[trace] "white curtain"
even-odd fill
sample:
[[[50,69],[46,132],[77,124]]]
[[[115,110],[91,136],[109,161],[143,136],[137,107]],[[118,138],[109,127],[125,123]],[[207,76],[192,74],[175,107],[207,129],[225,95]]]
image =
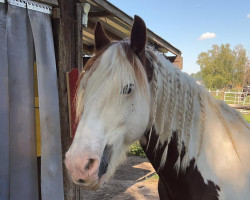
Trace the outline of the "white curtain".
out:
[[[0,1],[0,199],[6,199],[9,195],[9,99],[8,78],[7,48],[6,25],[6,4]]]

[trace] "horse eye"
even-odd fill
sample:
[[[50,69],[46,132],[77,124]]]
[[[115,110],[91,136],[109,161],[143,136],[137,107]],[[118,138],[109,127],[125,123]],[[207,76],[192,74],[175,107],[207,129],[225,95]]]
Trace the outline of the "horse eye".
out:
[[[129,84],[125,86],[122,91],[123,94],[127,94],[127,95],[132,93],[132,92],[134,88],[134,84]]]

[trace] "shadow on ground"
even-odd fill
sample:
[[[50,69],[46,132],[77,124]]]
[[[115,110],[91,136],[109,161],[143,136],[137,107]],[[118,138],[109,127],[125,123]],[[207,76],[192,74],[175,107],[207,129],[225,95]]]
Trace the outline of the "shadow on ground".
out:
[[[142,158],[134,156],[129,156],[125,163],[121,166],[119,168],[116,172],[114,176],[108,182],[104,184],[102,188],[96,191],[84,191],[84,200],[159,200],[157,188],[158,179],[154,177],[155,173],[153,168],[146,158]]]

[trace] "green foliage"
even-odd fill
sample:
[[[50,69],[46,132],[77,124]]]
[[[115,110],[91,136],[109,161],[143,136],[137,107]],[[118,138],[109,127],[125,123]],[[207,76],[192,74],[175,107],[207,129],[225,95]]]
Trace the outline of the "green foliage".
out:
[[[202,81],[202,76],[201,71],[200,71],[196,73],[192,73],[191,76],[192,77],[196,80],[198,81]]]
[[[246,115],[243,115],[244,119],[249,123],[250,123],[250,114]]]
[[[203,82],[207,88],[224,88],[229,85],[236,86],[242,86],[244,83],[246,67],[247,57],[246,51],[242,45],[238,45],[231,49],[229,44],[221,45],[222,46],[214,45],[213,44],[212,49],[207,52],[203,52],[199,54],[198,58],[197,63],[200,67],[201,71],[193,76],[202,77]]]
[[[220,100],[224,100],[224,92],[222,91],[218,91],[217,93],[217,89],[212,88],[211,90],[210,88],[210,94],[216,99]]]
[[[250,60],[248,60],[246,67],[244,71],[244,75],[243,86],[245,86],[250,85]]]
[[[138,141],[136,142],[130,146],[130,149],[128,153],[130,155],[134,155],[142,157],[146,157],[146,155],[143,150],[139,142]]]

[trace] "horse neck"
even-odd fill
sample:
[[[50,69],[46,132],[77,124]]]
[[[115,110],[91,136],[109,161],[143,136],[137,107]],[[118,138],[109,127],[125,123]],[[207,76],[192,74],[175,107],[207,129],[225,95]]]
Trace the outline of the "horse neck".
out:
[[[237,154],[237,149],[234,143],[233,136],[234,133],[230,130],[230,119],[238,122],[237,126],[239,126],[248,131],[250,130],[249,126],[238,112],[231,108],[223,102],[215,100],[206,90],[206,89],[196,84],[194,80],[179,70],[165,58],[161,55],[156,55],[152,62],[154,67],[154,75],[150,84],[151,86],[151,120],[150,127],[154,126],[157,137],[157,141],[154,148],[156,149],[161,145],[166,144],[163,153],[162,151],[161,166],[162,168],[166,161],[168,154],[168,147],[174,131],[176,134],[178,157],[176,161],[176,167],[178,171],[180,168],[184,169],[188,166],[190,159],[193,158],[197,161],[201,153],[204,148],[204,137],[215,137],[210,132],[211,127],[217,124],[219,130],[218,134],[226,135],[232,144],[232,147]],[[149,133],[149,142],[151,137]],[[184,151],[183,155],[180,154]]]
[[[250,126],[242,117],[238,112],[231,108],[223,102],[215,100],[204,88],[196,84],[189,77],[182,73],[177,74],[173,66],[166,61],[159,63],[162,60],[156,60],[154,66],[154,77],[158,78],[151,81],[151,122],[148,129],[140,142],[149,160],[159,175],[161,182],[165,181],[168,191],[176,190],[181,179],[184,187],[184,193],[187,187],[197,191],[197,185],[199,185],[201,196],[208,192],[207,187],[213,187],[215,196],[218,196],[217,189],[218,179],[226,184],[229,182],[236,187],[240,183],[246,182],[249,171],[249,159],[250,151],[248,146]],[[235,174],[241,174],[240,178],[230,174],[235,170]],[[177,87],[180,80],[182,91]],[[206,185],[207,180],[214,185]],[[181,194],[180,190],[175,194]],[[222,159],[226,157],[231,159]],[[188,176],[192,173],[192,177]]]
[[[156,134],[158,138],[154,148],[156,149],[166,143],[166,147],[162,153],[161,163],[161,167],[165,165],[168,153],[168,148],[173,132],[176,132],[178,157],[176,161],[176,166],[178,170],[181,166],[181,153],[184,148],[184,158],[182,158],[182,167],[185,168],[190,160],[188,154],[190,143],[191,133],[191,129],[193,125],[194,111],[194,105],[199,103],[201,113],[205,112],[204,106],[202,102],[202,92],[197,92],[197,86],[191,78],[184,74],[165,58],[161,55],[155,55],[155,57],[152,61],[154,69],[154,75],[150,85],[151,85],[151,120],[150,127],[154,126]],[[205,122],[201,114],[201,124]],[[151,134],[149,134],[149,141],[151,138]],[[199,97],[195,97],[195,95],[200,95]]]

